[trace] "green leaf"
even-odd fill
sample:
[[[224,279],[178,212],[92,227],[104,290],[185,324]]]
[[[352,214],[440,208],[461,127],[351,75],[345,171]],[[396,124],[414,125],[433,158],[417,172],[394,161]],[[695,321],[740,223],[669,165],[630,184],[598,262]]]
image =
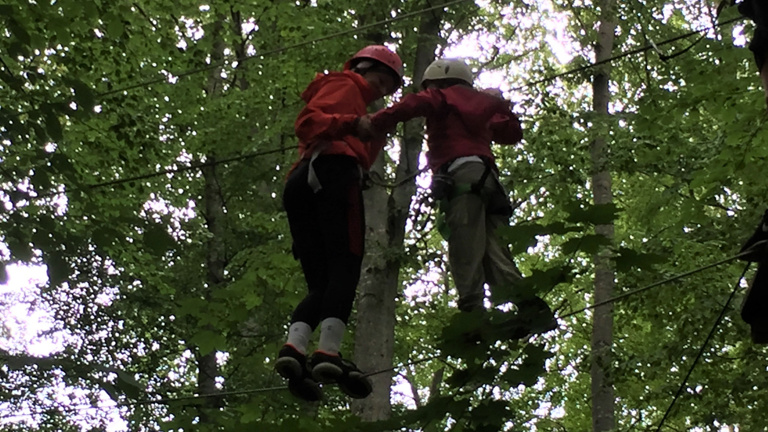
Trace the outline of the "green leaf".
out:
[[[552,353],[548,351],[542,346],[530,343],[523,349],[524,358],[522,364],[514,368],[512,367],[502,375],[502,379],[514,385],[524,385],[529,387],[535,385],[538,381],[540,377],[544,375],[545,371],[545,363],[547,359],[553,357]]]
[[[65,83],[73,89],[75,93],[75,100],[80,107],[86,112],[91,112],[95,105],[95,94],[89,85],[77,79],[66,79]]]
[[[119,391],[114,384],[101,380],[99,382],[100,387],[108,394],[113,401],[119,402]]]
[[[29,238],[11,234],[5,239],[12,256],[21,261],[31,261],[34,256],[32,248],[29,243]]]
[[[31,42],[31,38],[29,34],[23,26],[19,22],[14,19],[10,19],[8,22],[8,29],[16,38],[20,42],[26,46],[29,46]]]
[[[662,255],[650,253],[640,253],[634,250],[627,248],[620,248],[617,255],[615,256],[616,268],[618,272],[626,272],[634,268],[644,270],[653,268],[655,265],[660,264],[666,261],[666,258]]]
[[[55,142],[61,141],[63,137],[63,133],[61,124],[59,119],[57,115],[49,108],[44,111],[46,131],[51,140]]]
[[[112,14],[108,14],[104,19],[106,27],[106,33],[112,38],[116,39],[121,37],[124,31],[124,25],[121,18],[119,16]]]
[[[143,234],[143,242],[148,251],[157,256],[162,256],[169,250],[176,246],[176,242],[172,236],[166,231],[166,227],[158,224],[153,224],[148,227]]]
[[[530,275],[525,276],[521,282],[512,287],[494,287],[492,294],[495,302],[508,302],[521,296],[538,295],[549,292],[553,288],[562,283],[567,283],[571,281],[573,277],[573,267],[566,265],[544,269],[533,269]],[[506,294],[503,298],[501,293],[498,297],[496,291]]]
[[[46,261],[47,271],[50,286],[57,286],[66,281],[67,281],[71,273],[70,267],[61,252],[58,251],[48,252]]]
[[[582,237],[569,239],[561,245],[562,251],[564,255],[570,255],[578,251],[579,251],[589,254],[596,254],[600,249],[602,247],[611,245],[611,241],[601,234],[589,234]]]
[[[117,386],[124,394],[130,398],[135,399],[139,399],[144,392],[144,387],[136,380],[134,376],[122,370],[113,370],[117,375]]]
[[[219,350],[222,351],[227,349],[226,342],[226,338],[224,335],[208,330],[201,330],[191,338],[191,342],[198,347],[201,355],[205,355],[215,350]]]
[[[250,292],[244,296],[244,300],[246,309],[250,310],[256,307],[261,305],[263,302],[263,296],[262,296],[255,292]]]
[[[511,226],[502,226],[497,229],[497,233],[502,240],[511,245],[511,253],[514,255],[527,252],[529,248],[534,247],[538,244],[537,235],[545,234],[546,230],[542,225],[536,224],[519,224]]]
[[[587,223],[597,225],[610,224],[616,219],[620,210],[618,208],[613,202],[608,204],[592,205],[588,205],[582,208],[575,208],[567,209],[569,215],[566,220],[573,223]]]
[[[190,298],[185,298],[178,301],[179,305],[175,313],[179,316],[183,316],[187,315],[192,316],[199,316],[201,312],[205,307],[207,303],[205,299],[194,297],[188,297]]]

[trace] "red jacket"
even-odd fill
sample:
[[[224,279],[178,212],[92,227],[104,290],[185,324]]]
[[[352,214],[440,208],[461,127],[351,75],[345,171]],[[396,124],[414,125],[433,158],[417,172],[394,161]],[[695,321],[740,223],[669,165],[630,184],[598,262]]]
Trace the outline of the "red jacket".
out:
[[[406,121],[416,117],[426,117],[428,153],[427,158],[430,168],[434,170],[446,163],[459,157],[470,156],[479,156],[494,160],[490,146],[491,140],[501,144],[513,144],[522,140],[522,130],[519,120],[510,110],[509,101],[458,84],[444,89],[431,89],[405,96],[400,102],[373,115],[371,121],[375,129],[388,132],[392,130],[397,123]]]
[[[301,160],[310,158],[316,149],[321,148],[321,154],[339,154],[353,156],[364,169],[368,170],[385,144],[383,139],[373,143],[366,143],[351,134],[355,132],[353,128],[355,119],[367,113],[367,105],[377,98],[375,92],[361,75],[350,71],[343,71],[317,75],[300,97],[307,103],[299,114],[295,124],[295,133],[299,140],[299,152]]]

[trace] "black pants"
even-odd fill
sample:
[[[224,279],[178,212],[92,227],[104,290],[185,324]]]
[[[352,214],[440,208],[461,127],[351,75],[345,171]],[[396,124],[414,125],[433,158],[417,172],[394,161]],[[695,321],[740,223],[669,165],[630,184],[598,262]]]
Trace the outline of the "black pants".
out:
[[[312,164],[322,187],[316,194],[308,184],[309,162],[303,160],[288,178],[283,195],[283,203],[287,212],[293,243],[294,254],[301,264],[309,292],[294,310],[291,322],[305,322],[315,329],[324,318],[332,317],[340,319],[346,323],[350,316],[360,276],[364,244],[365,222],[359,166],[354,158],[341,155],[318,156]]]

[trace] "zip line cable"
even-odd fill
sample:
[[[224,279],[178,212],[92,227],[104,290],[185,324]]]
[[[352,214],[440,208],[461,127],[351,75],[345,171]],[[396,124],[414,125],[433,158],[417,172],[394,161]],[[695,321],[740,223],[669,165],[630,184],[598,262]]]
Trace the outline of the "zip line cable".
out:
[[[399,15],[395,17],[360,26],[347,30],[341,31],[310,40],[300,42],[280,48],[265,51],[261,53],[239,57],[234,60],[239,63],[243,63],[256,57],[263,57],[277,54],[339,37],[357,33],[367,29],[383,26],[395,22],[439,9],[444,9],[451,6],[466,2],[469,0],[456,0],[443,4]],[[168,82],[168,77],[162,77],[138,83],[121,88],[97,94],[97,98],[113,94],[120,93],[156,84]],[[212,64],[182,72],[178,74],[169,73],[173,76],[180,78],[211,70],[226,65],[228,61],[224,60]]]
[[[716,321],[706,338],[678,389],[678,390],[655,431],[659,432],[664,423],[668,417],[673,407],[685,388],[686,384],[698,362],[701,359],[708,344],[714,335],[722,320],[729,306],[740,286],[740,282],[745,276],[752,263],[753,262],[748,262],[736,283],[728,299],[722,309]]]
[[[231,157],[193,164],[177,168],[171,168],[141,175],[108,181],[80,187],[73,187],[71,191],[91,190],[105,187],[109,187],[136,181],[144,180],[164,175],[179,173],[192,170],[205,168],[233,162],[237,162],[249,159],[288,151],[294,148],[284,147],[269,150],[259,151]],[[35,199],[51,197],[63,193],[57,191],[31,198]]]
[[[633,295],[639,293],[652,289],[652,288],[666,284],[717,266],[734,261],[751,253],[759,247],[768,245],[768,240],[763,240],[756,243],[750,248],[735,255],[704,266],[692,270],[646,286],[641,288],[635,289],[611,298],[557,317],[557,318],[562,319],[578,314],[582,312],[615,302]]]
[[[419,364],[425,362],[437,359],[443,357],[440,355],[433,355],[424,358],[408,362],[403,364],[380,370],[363,374],[362,377],[368,377],[377,375],[388,372],[392,372],[402,367],[411,366]]]
[[[363,30],[385,25],[439,9],[444,9],[450,6],[469,1],[470,0],[455,0],[444,4],[402,14],[395,17],[383,20],[323,36],[315,39],[307,40],[283,47],[265,51],[260,53],[238,57],[233,60],[223,60],[204,66],[183,71],[177,74],[168,71],[169,76],[180,78],[211,70],[220,67],[225,66],[229,61],[241,63],[257,57],[260,58],[281,53],[306,46],[344,36],[357,33]],[[94,99],[115,94],[146,87],[156,84],[169,84],[169,77],[165,76],[140,82],[104,92],[95,93]],[[11,115],[16,117],[34,111],[33,110],[16,113]],[[59,103],[65,104],[69,101],[60,101]]]
[[[94,406],[90,404],[84,404],[67,407],[59,406],[62,410],[77,411],[92,409],[107,409],[131,406],[153,404],[166,404],[174,402],[198,400],[212,398],[244,395],[286,390],[288,386],[279,386],[246,390],[197,395],[193,395],[122,402],[107,406]],[[586,310],[592,309],[645,291],[682,278],[735,260],[751,253],[759,247],[768,245],[768,240],[762,240],[754,244],[751,248],[731,257],[701,267],[690,271],[623,294],[564,315],[557,317],[559,319],[570,317]],[[715,325],[705,341],[672,402],[660,424],[659,429],[675,403],[703,352],[721,321],[742,280],[752,263],[748,263],[741,275],[725,306],[721,312]],[[364,378],[390,372],[402,367],[415,365],[429,361],[442,358],[442,355],[437,354],[395,366],[363,374]],[[0,416],[0,420],[6,420],[26,417],[46,413],[50,408],[29,413]]]
[[[85,411],[91,409],[103,410],[124,407],[143,405],[166,404],[178,402],[201,400],[212,398],[221,398],[233,396],[238,396],[287,390],[288,386],[277,386],[238,391],[220,392],[212,394],[191,395],[175,397],[168,397],[156,399],[149,399],[121,402],[117,402],[113,404],[101,406],[95,406],[91,404],[81,404],[69,406],[58,406],[53,409],[58,408],[64,411]],[[440,358],[440,355],[433,355],[392,367],[364,374],[363,377],[368,377],[392,371],[402,367],[411,366]],[[49,411],[52,408],[46,408],[32,412],[4,415],[0,416],[0,420],[9,420],[18,419],[43,414]]]
[[[712,29],[744,19],[743,17],[738,17],[708,27],[692,31],[655,44],[651,44],[625,52],[599,62],[589,64],[531,82],[511,90],[519,90],[547,82],[576,73],[635,54],[653,49]],[[146,179],[159,176],[225,163],[237,161],[259,156],[289,150],[284,148],[231,157],[209,163],[175,169],[167,169],[123,179],[119,179],[85,186],[77,189],[94,189],[122,184],[128,182]],[[249,57],[264,56],[307,45],[316,42],[330,39],[374,26],[381,25],[440,8],[444,8],[468,0],[456,0],[449,3],[402,15],[388,20],[384,20],[354,29],[325,36],[320,38],[271,51]],[[422,169],[392,184],[386,183],[379,180],[372,180],[374,184],[388,188],[395,188],[401,186],[426,170]],[[146,85],[150,85],[160,82],[167,82],[167,79],[157,80],[140,83],[97,95],[99,96],[131,90]],[[208,65],[205,69],[200,68],[184,72],[177,76],[185,76],[205,70],[210,70],[212,66]],[[58,195],[58,192],[39,195],[36,199]]]
[[[86,411],[90,409],[101,410],[142,405],[165,404],[176,402],[200,400],[221,397],[238,396],[287,390],[288,386],[280,386],[276,387],[270,387],[236,391],[222,392],[211,394],[191,395],[176,397],[172,397],[121,402],[115,402],[114,404],[99,406],[84,403],[70,406],[61,406],[51,407],[27,413],[20,413],[0,416],[0,420],[18,419],[46,413],[51,409],[59,408],[63,411]]]
[[[651,43],[641,47],[626,51],[609,58],[572,69],[537,80],[526,83],[525,85],[514,88],[511,90],[520,90],[540,84],[555,80],[562,77],[580,72],[636,54],[655,49],[660,46],[666,45],[698,34],[702,32],[710,30],[745,19],[744,17],[737,17],[713,25],[686,33],[663,41],[658,43]]]
[[[681,35],[676,36],[658,43],[651,43],[645,46],[630,50],[604,60],[585,65],[528,83],[511,90],[519,90],[570,75],[626,57],[660,47],[725,25],[746,19],[740,16],[701,29],[693,30]],[[370,28],[386,25],[401,20],[451,6],[468,1],[469,0],[455,0],[448,3],[423,9],[347,30],[334,33],[311,40],[307,40],[281,48],[270,50],[261,53],[234,59],[240,63],[256,57],[263,57],[281,53],[290,50],[354,33]],[[168,77],[163,77],[142,82],[97,94],[96,97],[101,97],[113,94],[120,93],[160,83],[168,83]],[[185,77],[226,65],[228,61],[224,60],[216,63],[189,70],[177,74],[169,73],[175,77]]]

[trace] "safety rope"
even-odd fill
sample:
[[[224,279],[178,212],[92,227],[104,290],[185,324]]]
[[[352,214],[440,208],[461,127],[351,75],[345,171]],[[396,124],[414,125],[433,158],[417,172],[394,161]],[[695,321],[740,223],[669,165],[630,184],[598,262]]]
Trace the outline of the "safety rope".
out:
[[[190,395],[175,397],[168,397],[156,399],[146,399],[133,401],[117,402],[107,405],[79,404],[67,406],[60,405],[55,407],[49,407],[36,411],[5,415],[0,416],[0,420],[7,420],[25,418],[49,412],[52,408],[56,408],[70,412],[84,411],[90,409],[101,410],[142,405],[161,404],[167,404],[175,402],[199,400],[263,393],[287,390],[288,386],[278,386],[236,391],[222,392],[211,394]]]
[[[668,417],[672,409],[682,393],[694,369],[703,355],[706,347],[712,338],[723,319],[726,312],[729,306],[740,286],[741,281],[745,276],[752,263],[748,262],[736,283],[727,301],[721,310],[719,315],[713,326],[702,345],[678,389],[672,401],[667,409],[658,426],[655,432],[659,432],[664,423]]]
[[[283,153],[294,148],[281,147],[274,149],[254,152],[201,163],[195,163],[177,168],[160,170],[155,172],[98,183],[79,187],[75,186],[70,189],[70,191],[80,191],[91,190],[144,180],[164,175],[173,174],[225,164],[233,162],[237,162],[258,157],[279,153]],[[37,199],[50,197],[58,195],[64,192],[55,191],[40,195],[32,198]]]
[[[662,285],[676,281],[683,278],[723,264],[731,262],[752,253],[755,249],[768,244],[768,240],[764,240],[755,243],[752,247],[735,255],[718,261],[663,280],[619,295],[568,313],[557,317],[560,319],[564,319],[582,312],[615,302],[617,301]]]
[[[392,183],[389,183],[384,180],[378,172],[372,171],[369,174],[368,181],[377,186],[389,189],[394,189],[404,185],[425,172],[429,170],[429,167],[424,167],[406,176],[400,180]]]
[[[350,29],[334,33],[310,40],[307,40],[283,47],[237,58],[234,61],[241,63],[257,58],[273,55],[321,42],[352,34],[355,34],[368,29],[382,26],[439,9],[442,9],[462,3],[468,2],[470,0],[455,0],[446,3],[411,12],[398,15],[392,18],[382,20]],[[98,97],[124,92],[139,88],[161,83],[168,83],[168,77],[166,77],[149,80],[106,92],[97,94]],[[212,64],[182,72],[177,74],[171,73],[174,77],[184,77],[211,70],[226,65],[229,60],[224,60]]]
[[[368,377],[378,375],[383,373],[392,372],[399,368],[404,367],[416,365],[425,362],[441,358],[441,355],[433,355],[424,358],[412,361],[399,365],[363,374],[363,377]]]
[[[118,402],[113,405],[105,406],[94,406],[90,404],[77,405],[59,408],[66,410],[107,409],[118,407],[152,404],[165,404],[173,402],[196,400],[211,398],[244,395],[276,391],[287,390],[287,386],[280,386],[228,392],[221,392],[213,394],[194,395],[166,398],[142,400],[126,402]],[[755,243],[752,247],[733,256],[727,258],[652,284],[642,288],[630,291],[621,295],[557,317],[563,319],[587,310],[625,298],[682,278],[735,260],[751,253],[756,249],[768,244],[768,240],[763,240]],[[749,262],[738,280],[736,285],[718,318],[715,325],[706,339],[673,400],[658,427],[657,432],[661,427],[682,391],[693,370],[723,317],[730,303],[739,287],[739,283],[744,277],[749,268]],[[395,366],[363,374],[363,377],[369,377],[393,371],[402,367],[412,366],[442,358],[441,354],[434,355],[411,361]],[[0,419],[5,420],[28,417],[47,412],[50,408],[44,410],[20,414],[2,415]],[[537,335],[531,335],[526,344],[530,342]]]
[[[520,90],[573,74],[638,53],[642,52],[689,37],[695,34],[744,19],[742,17],[737,17],[711,26],[680,35],[664,41],[628,51],[602,61],[593,63],[537,80],[512,89]],[[150,178],[219,164],[246,159],[267,154],[284,151],[288,149],[282,148],[257,153],[231,157],[207,164],[201,164],[175,169],[168,169],[124,179],[121,179],[88,185],[78,189],[94,189],[122,184],[128,182]],[[396,17],[390,20],[386,20],[371,24],[369,26],[378,25],[429,11],[439,8],[443,8],[467,0],[457,0],[453,2]],[[391,184],[372,179],[373,184],[387,188],[395,188],[401,186],[420,174],[425,168],[402,180]],[[335,35],[329,35],[315,40],[302,42],[296,46],[301,46],[311,43],[331,39]],[[51,192],[33,198],[44,198],[58,195],[61,192]],[[125,91],[140,87],[139,83],[112,92]],[[261,53],[261,56],[272,54],[292,48],[286,47],[278,51]],[[177,76],[190,75],[194,70],[183,73]],[[206,70],[211,69],[209,64]],[[151,84],[157,83],[155,79]]]

